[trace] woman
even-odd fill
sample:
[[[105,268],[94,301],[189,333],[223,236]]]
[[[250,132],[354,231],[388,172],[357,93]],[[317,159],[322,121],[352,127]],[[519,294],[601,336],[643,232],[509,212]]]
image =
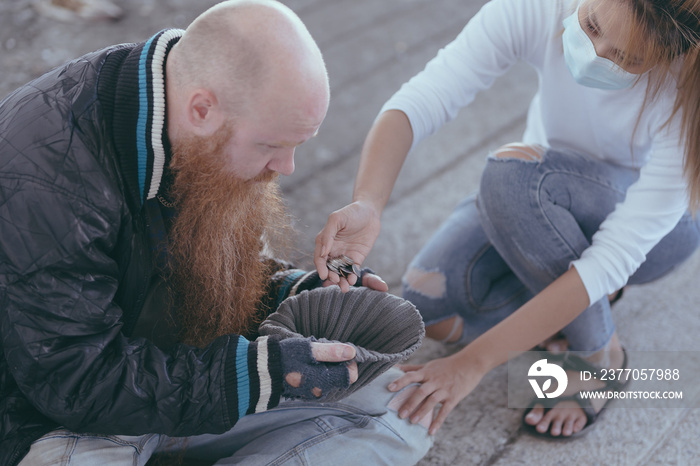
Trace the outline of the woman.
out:
[[[366,139],[351,204],[333,213],[316,240],[315,260],[319,274],[347,288],[348,282],[325,270],[326,259],[343,253],[361,264],[378,236],[381,213],[407,154],[421,139],[435,131],[518,60],[532,64],[539,76],[539,89],[530,106],[523,142],[504,146],[489,156],[477,196],[465,199],[413,261],[404,277],[404,295],[422,311],[431,338],[467,345],[456,354],[418,366],[405,366],[406,374],[388,387],[394,391],[417,381],[423,386],[401,407],[400,415],[417,421],[441,404],[429,431],[434,434],[457,403],[472,391],[484,374],[507,360],[509,351],[526,351],[561,330],[570,349],[583,356],[564,367],[626,367],[626,359],[612,322],[608,295],[616,296],[625,284],[644,283],[662,276],[691,254],[699,243],[698,223],[688,214],[688,206],[697,207],[700,202],[700,67],[698,56],[700,0],[526,0],[492,0],[469,23],[460,35],[386,103]],[[592,404],[569,396],[526,410],[524,424],[533,434],[564,438],[585,431],[603,407],[605,399]],[[623,389],[622,385],[596,383],[587,388]],[[582,389],[573,385],[565,394]]]

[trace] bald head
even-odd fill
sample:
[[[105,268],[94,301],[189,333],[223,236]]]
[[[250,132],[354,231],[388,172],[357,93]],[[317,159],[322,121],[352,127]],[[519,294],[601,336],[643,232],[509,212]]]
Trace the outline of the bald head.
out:
[[[173,50],[169,58],[173,65],[168,70],[179,92],[186,93],[199,88],[212,91],[225,110],[237,114],[244,113],[261,92],[269,93],[281,90],[306,93],[328,92],[327,75],[321,52],[305,26],[295,13],[283,4],[270,0],[230,0],[216,5],[203,13],[188,27],[185,34]]]
[[[229,172],[244,180],[265,179],[274,172],[290,176],[294,170],[294,149],[317,133],[328,109],[329,91],[327,72],[319,49],[301,20],[287,7],[278,2],[269,0],[230,0],[217,5],[204,13],[193,22],[169,54],[166,63],[166,91],[168,135],[173,148],[194,140],[206,142],[214,137],[225,137],[221,144],[221,156],[226,159]]]

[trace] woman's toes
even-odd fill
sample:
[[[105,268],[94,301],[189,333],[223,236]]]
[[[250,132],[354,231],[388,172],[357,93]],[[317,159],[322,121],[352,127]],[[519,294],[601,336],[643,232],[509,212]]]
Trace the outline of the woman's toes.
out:
[[[562,435],[567,436],[571,436],[574,432],[574,425],[577,419],[575,418],[568,418],[564,424],[562,431]]]
[[[573,432],[576,433],[580,431],[586,426],[587,420],[586,416],[581,416],[576,419],[573,426]]]
[[[537,432],[544,434],[548,432],[553,436],[563,436],[568,437],[582,430],[585,426],[587,422],[587,418],[581,409],[569,406],[565,401],[563,405],[558,405],[545,413],[544,408],[540,405],[535,405],[525,417],[525,422],[530,425],[534,425]]]
[[[537,425],[542,418],[544,414],[544,408],[540,405],[535,405],[525,417],[525,422],[531,425]]]
[[[561,417],[557,417],[552,421],[551,425],[550,434],[554,436],[558,436],[561,435],[562,431],[562,422],[563,422]]]
[[[549,429],[550,425],[550,421],[548,420],[543,419],[543,420],[539,422],[536,426],[536,430],[541,433],[546,433]]]
[[[546,414],[542,416],[540,421],[536,424],[536,430],[541,433],[547,432],[550,428],[553,418],[553,413],[550,409]]]

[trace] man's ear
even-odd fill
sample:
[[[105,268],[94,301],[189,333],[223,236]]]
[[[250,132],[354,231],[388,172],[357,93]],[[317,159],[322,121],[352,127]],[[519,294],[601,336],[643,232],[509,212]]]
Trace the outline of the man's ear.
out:
[[[205,89],[197,89],[191,95],[187,103],[187,120],[194,133],[200,136],[209,136],[219,129],[223,121],[223,113],[220,105],[214,93]]]

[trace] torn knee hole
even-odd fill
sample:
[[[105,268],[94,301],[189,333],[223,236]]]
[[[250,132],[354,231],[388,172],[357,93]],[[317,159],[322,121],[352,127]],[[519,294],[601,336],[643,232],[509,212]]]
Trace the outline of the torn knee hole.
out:
[[[546,150],[543,146],[536,144],[530,145],[522,143],[512,143],[499,147],[490,155],[495,158],[517,158],[532,161],[537,161],[541,160]]]
[[[446,292],[446,276],[440,272],[434,271],[426,271],[414,268],[407,271],[403,278],[405,285],[414,291],[430,298],[440,298],[444,296]]]

